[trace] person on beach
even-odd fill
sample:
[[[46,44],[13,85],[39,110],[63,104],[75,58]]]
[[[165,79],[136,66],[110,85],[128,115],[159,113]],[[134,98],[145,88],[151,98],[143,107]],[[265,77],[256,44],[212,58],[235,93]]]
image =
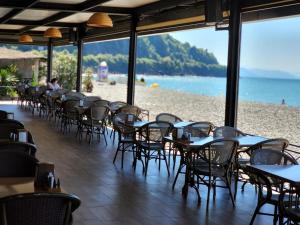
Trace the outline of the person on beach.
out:
[[[57,78],[53,78],[49,83],[48,81],[48,89],[50,89],[54,91],[61,89],[60,84],[59,86]]]
[[[282,99],[282,100],[281,104],[284,105],[285,105],[285,99]]]

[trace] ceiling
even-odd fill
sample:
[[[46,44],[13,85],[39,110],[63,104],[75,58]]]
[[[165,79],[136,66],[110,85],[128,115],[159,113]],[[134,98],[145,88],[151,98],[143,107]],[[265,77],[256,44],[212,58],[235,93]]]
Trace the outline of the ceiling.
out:
[[[207,0],[0,0],[0,42],[11,43],[17,42],[18,38],[21,34],[29,34],[33,36],[34,44],[47,44],[48,39],[43,38],[43,33],[47,28],[52,27],[60,28],[63,34],[63,38],[59,40],[55,40],[55,44],[64,44],[68,43],[70,30],[75,31],[86,41],[90,41],[115,38],[128,36],[130,32],[132,21],[137,19],[137,31],[141,34],[160,32],[164,31],[206,26],[205,21],[205,5]],[[243,21],[249,21],[294,15],[300,14],[300,3],[296,0],[242,0],[241,4],[243,15]],[[92,29],[87,27],[86,23],[90,16],[96,12],[105,12],[110,15],[114,23],[114,27],[109,29]],[[222,7],[225,26],[227,22],[228,11],[230,0],[217,0],[222,2]]]

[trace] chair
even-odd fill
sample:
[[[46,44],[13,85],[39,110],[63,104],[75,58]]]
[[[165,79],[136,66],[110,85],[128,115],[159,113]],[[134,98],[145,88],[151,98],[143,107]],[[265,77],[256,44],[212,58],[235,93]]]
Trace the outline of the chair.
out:
[[[118,145],[113,161],[114,164],[119,151],[121,151],[122,157],[121,166],[123,169],[124,154],[127,150],[133,152],[133,155],[135,158],[134,153],[135,136],[136,134],[135,129],[132,127],[128,121],[128,117],[132,117],[132,122],[137,121],[139,121],[139,118],[132,114],[120,113],[113,118],[113,125],[114,129],[118,134]]]
[[[24,129],[24,124],[19,121],[11,119],[2,119],[4,120],[0,120],[0,126],[7,125],[15,125],[19,127],[21,128],[19,129]]]
[[[93,140],[93,136],[95,132],[96,133],[98,137],[99,142],[101,133],[104,137],[105,142],[107,145],[107,142],[105,134],[105,120],[107,119],[108,111],[109,113],[109,108],[104,106],[92,106],[91,108],[86,111],[85,116],[86,114],[86,119],[82,119],[81,123],[83,127],[79,128],[80,140],[81,138],[83,129],[85,128],[87,129],[86,134],[86,138],[89,134],[89,144]]]
[[[235,128],[227,126],[223,126],[221,127],[217,127],[213,132],[213,137],[227,138],[231,138],[239,136],[244,136],[245,134],[241,131]]]
[[[87,107],[91,107],[94,103],[95,102],[101,100],[101,98],[97,96],[88,96],[84,98],[83,102],[83,106]]]
[[[139,107],[131,105],[126,105],[124,106],[123,106],[116,111],[116,114],[123,113],[132,114],[136,116],[137,117],[139,117],[141,113],[141,109]]]
[[[95,106],[104,106],[109,107],[109,101],[101,99],[102,100],[98,100],[94,101],[92,105]]]
[[[73,195],[61,193],[40,193],[32,193],[20,194],[6,197],[0,199],[1,213],[1,220],[3,221],[3,225],[72,225],[72,213],[79,207],[81,202],[79,198]]]
[[[7,112],[2,110],[0,110],[0,120],[7,119]]]
[[[254,173],[248,169],[244,167],[244,173],[248,174],[250,182],[254,184],[258,187],[259,192],[258,193],[258,200],[257,205],[249,225],[253,224],[257,214],[270,215],[275,217],[273,221],[276,225],[278,218],[278,207],[279,203],[278,199],[278,195],[273,193],[274,188],[277,191],[282,190],[283,187],[280,181],[266,176],[262,174]],[[296,160],[290,155],[282,151],[278,151],[278,149],[272,149],[272,146],[266,148],[262,148],[252,149],[250,157],[250,164],[253,165],[294,165],[298,164]],[[274,206],[274,214],[264,213],[260,212],[261,207],[266,204],[270,204]]]
[[[0,177],[33,177],[35,176],[38,160],[32,156],[26,153],[10,150],[2,150],[4,151],[0,151]]]
[[[0,120],[0,139],[9,140],[11,139],[11,135],[12,133],[16,133],[18,129],[24,129],[24,125],[20,122],[19,121],[6,119],[7,120]],[[31,140],[33,142],[31,134],[29,133]]]
[[[190,134],[190,137],[193,138],[200,138],[209,136],[210,133],[213,128],[213,124],[209,122],[194,122],[183,128],[183,134],[187,134],[186,133]],[[180,173],[185,173],[181,171],[185,166],[185,158],[183,150],[180,146],[174,146],[173,149],[174,149],[173,154],[173,170],[175,167],[177,152],[178,148],[180,150],[180,154],[181,158],[179,168],[178,168],[172,187],[173,191],[174,190],[178,177]],[[169,151],[169,163],[170,161],[170,152],[172,151]]]
[[[79,106],[79,100],[67,100],[62,103],[62,116],[61,125],[61,129],[65,134],[65,132],[69,127],[69,132],[70,130],[70,129],[73,124],[77,124],[79,117],[78,111],[75,107]]]
[[[156,121],[163,121],[168,122],[173,124],[179,122],[180,122],[183,120],[178,117],[174,115],[167,113],[161,113],[156,116]]]
[[[288,224],[299,224],[300,222],[300,204],[299,200],[300,200],[299,196],[300,194],[299,189],[290,189],[281,192],[279,198],[279,225]],[[283,220],[286,219],[286,221]]]
[[[161,121],[151,122],[146,124],[141,127],[138,131],[140,137],[137,141],[137,154],[136,158],[134,162],[134,168],[136,165],[136,159],[143,155],[145,160],[145,176],[147,176],[148,166],[150,160],[153,159],[159,160],[159,169],[160,171],[161,160],[164,160],[167,168],[168,175],[170,175],[166,154],[164,137],[169,135],[173,127],[172,123]]]
[[[197,191],[198,199],[198,204],[200,204],[200,196],[198,188],[200,184],[206,185],[208,189],[207,194],[207,209],[209,204],[211,188],[213,188],[214,200],[216,195],[216,187],[228,188],[231,199],[233,206],[235,206],[234,197],[231,188],[231,183],[232,167],[238,146],[238,142],[236,140],[225,138],[227,139],[220,139],[212,141],[208,143],[200,148],[195,148],[188,150],[186,158],[187,162],[186,177],[186,183],[183,189],[183,194],[186,198],[188,185],[192,187]],[[225,183],[225,185],[218,184],[220,181]]]
[[[77,92],[67,92],[65,95],[65,96],[67,100],[69,99],[76,100],[85,99],[86,97],[83,93]]]
[[[32,157],[36,157],[35,156],[37,149],[35,145],[30,143],[26,143],[20,142],[8,141],[10,142],[0,142],[0,151],[15,151],[25,153],[31,155]]]

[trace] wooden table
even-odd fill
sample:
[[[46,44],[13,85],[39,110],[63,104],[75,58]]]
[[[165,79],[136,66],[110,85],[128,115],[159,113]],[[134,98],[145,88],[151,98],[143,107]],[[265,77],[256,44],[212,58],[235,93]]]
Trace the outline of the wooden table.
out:
[[[261,173],[274,178],[281,180],[281,181],[289,183],[293,186],[300,186],[300,165],[247,165],[246,167],[250,170],[254,172]]]
[[[62,192],[60,188],[48,189],[42,188],[38,188],[34,186],[34,178],[32,177],[9,177],[7,178],[0,178],[0,198],[6,197],[12,195],[28,193],[43,192],[49,192],[58,193]]]

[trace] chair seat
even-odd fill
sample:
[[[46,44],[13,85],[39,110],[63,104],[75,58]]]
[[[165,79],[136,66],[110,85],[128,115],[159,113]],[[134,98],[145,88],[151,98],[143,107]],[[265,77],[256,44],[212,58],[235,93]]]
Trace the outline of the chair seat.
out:
[[[292,208],[290,207],[285,209],[287,216],[293,220],[295,222],[300,222],[300,209],[298,208]]]
[[[163,145],[160,143],[153,143],[139,142],[138,145],[144,149],[157,150],[161,150],[163,149]]]
[[[224,168],[214,165],[211,166],[211,171],[209,170],[209,166],[207,162],[202,161],[199,161],[199,164],[195,165],[193,169],[194,173],[200,175],[209,176],[210,174],[214,176],[220,176],[218,177],[224,176],[225,172]]]

